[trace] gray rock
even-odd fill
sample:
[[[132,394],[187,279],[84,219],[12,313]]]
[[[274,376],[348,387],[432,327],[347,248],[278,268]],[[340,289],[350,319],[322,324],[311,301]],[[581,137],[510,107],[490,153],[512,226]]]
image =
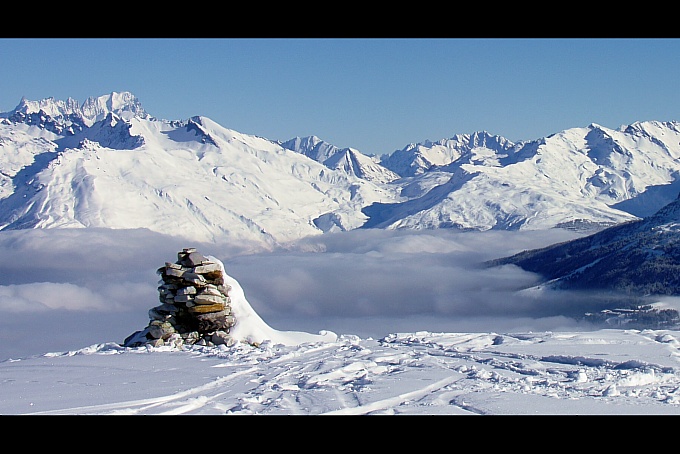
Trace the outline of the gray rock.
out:
[[[174,302],[177,303],[187,303],[193,301],[193,297],[191,295],[187,294],[179,294],[174,297]]]
[[[192,286],[188,286],[186,287],[177,289],[176,295],[195,295],[197,292],[196,288]]]
[[[206,280],[202,275],[190,272],[184,272],[181,278],[190,283],[198,286],[203,287],[207,284]]]
[[[151,337],[158,339],[165,339],[176,332],[174,326],[170,323],[166,321],[152,320],[148,327],[148,332]]]
[[[224,345],[231,346],[235,344],[235,340],[226,332],[221,330],[216,330],[211,336],[211,340],[213,344],[218,345]]]
[[[178,308],[176,306],[168,304],[163,304],[153,308],[148,311],[148,313],[150,320],[167,320],[174,316],[177,312]]]
[[[218,295],[202,293],[194,296],[194,304],[202,304],[206,305],[213,304],[219,304],[226,305],[226,297],[220,294]]]
[[[192,252],[186,256],[185,259],[191,265],[189,266],[194,266],[201,265],[205,263],[212,263],[205,257],[201,254],[197,252]]]
[[[185,269],[165,268],[164,274],[170,276],[172,276],[180,278],[184,277],[185,274],[187,274]]]
[[[218,271],[221,271],[221,268],[219,264],[210,262],[210,263],[194,267],[194,272],[199,274],[210,273]]]
[[[213,284],[207,284],[205,288],[203,289],[202,290],[201,294],[205,295],[226,296],[226,293],[220,292],[219,287]]]

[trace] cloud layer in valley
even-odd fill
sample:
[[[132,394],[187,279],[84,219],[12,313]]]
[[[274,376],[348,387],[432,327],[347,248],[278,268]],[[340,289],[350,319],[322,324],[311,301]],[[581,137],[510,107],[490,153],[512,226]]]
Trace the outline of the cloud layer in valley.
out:
[[[576,329],[579,323],[567,315],[579,313],[578,298],[564,294],[534,294],[520,291],[539,282],[538,276],[513,266],[488,268],[481,265],[487,260],[577,237],[576,233],[563,230],[518,232],[489,231],[485,232],[361,230],[306,238],[273,251],[255,251],[236,244],[188,244],[183,240],[142,230],[49,229],[0,232],[0,327],[0,360],[50,352],[71,350],[102,342],[122,342],[127,336],[148,324],[148,310],[159,304],[156,270],[168,261],[175,261],[177,252],[186,247],[196,247],[202,253],[215,256],[223,262],[227,273],[240,283],[251,306],[272,328],[316,333],[322,330],[378,338],[394,332],[437,331],[444,332]]]

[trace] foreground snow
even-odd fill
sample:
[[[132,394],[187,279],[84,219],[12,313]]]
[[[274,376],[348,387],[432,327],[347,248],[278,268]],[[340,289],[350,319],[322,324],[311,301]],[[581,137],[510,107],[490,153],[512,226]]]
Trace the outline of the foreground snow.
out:
[[[342,335],[332,342],[303,343],[294,347],[266,342],[257,347],[245,343],[210,348],[194,346],[180,350],[144,347],[129,349],[111,342],[73,351],[0,362],[0,414],[116,415],[193,414],[197,415],[278,414],[328,415],[395,414],[513,415],[524,414],[680,414],[679,331],[602,330],[593,332],[489,333],[438,333],[426,332],[394,334],[378,339]]]

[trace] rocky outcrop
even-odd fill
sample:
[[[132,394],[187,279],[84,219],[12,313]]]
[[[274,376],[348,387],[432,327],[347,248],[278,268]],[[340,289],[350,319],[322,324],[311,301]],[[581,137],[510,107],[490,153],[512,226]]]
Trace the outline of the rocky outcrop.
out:
[[[221,265],[198,253],[195,248],[185,248],[178,253],[178,259],[175,263],[168,262],[156,271],[161,277],[158,288],[160,304],[149,310],[149,323],[147,327],[130,335],[122,344],[126,347],[135,347],[149,344],[156,347],[166,345],[178,347],[185,344],[195,344],[211,346],[224,344],[230,346],[236,342],[230,335],[230,330],[236,323],[231,308],[229,292],[231,288],[225,282]]]

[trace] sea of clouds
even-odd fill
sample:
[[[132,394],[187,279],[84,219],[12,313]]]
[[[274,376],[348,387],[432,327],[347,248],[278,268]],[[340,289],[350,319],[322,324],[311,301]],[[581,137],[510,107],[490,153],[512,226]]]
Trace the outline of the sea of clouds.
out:
[[[365,229],[310,237],[270,250],[244,244],[207,244],[159,234],[144,229],[126,230],[90,229],[40,229],[0,232],[0,360],[50,352],[68,351],[103,342],[122,343],[127,336],[147,326],[149,309],[159,304],[157,268],[177,259],[177,252],[186,247],[196,247],[201,254],[214,256],[223,262],[227,273],[240,283],[250,305],[272,328],[316,333],[321,330],[377,338],[396,332],[490,332],[568,330],[587,328],[574,317],[586,309],[593,299],[572,293],[522,290],[540,283],[540,276],[511,266],[489,268],[484,261],[576,238],[579,234],[564,230],[516,232],[501,231],[463,232],[446,230],[398,231]]]

